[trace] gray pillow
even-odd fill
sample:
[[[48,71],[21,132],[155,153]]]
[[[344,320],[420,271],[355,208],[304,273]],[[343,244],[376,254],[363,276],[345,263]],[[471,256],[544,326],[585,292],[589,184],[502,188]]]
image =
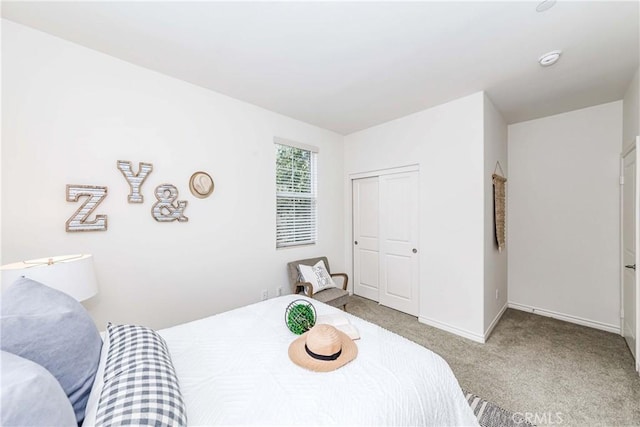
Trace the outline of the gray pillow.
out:
[[[30,279],[22,278],[13,283],[1,296],[0,349],[28,359],[46,368],[59,382],[71,402],[78,424],[83,420],[86,405],[98,366],[102,342],[98,330],[83,306],[72,297]]]
[[[77,427],[76,417],[70,402],[57,380],[43,367],[33,362],[10,353],[2,352],[0,356],[0,370],[2,371],[0,405],[2,409],[0,422],[2,426],[70,426]]]

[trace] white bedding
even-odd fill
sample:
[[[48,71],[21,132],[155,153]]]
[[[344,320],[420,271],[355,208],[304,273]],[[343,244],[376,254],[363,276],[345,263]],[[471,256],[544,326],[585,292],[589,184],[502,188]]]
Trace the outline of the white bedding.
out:
[[[360,351],[356,359],[338,370],[327,373],[311,372],[297,366],[288,359],[288,346],[297,336],[290,332],[284,324],[284,312],[289,303],[300,296],[288,295],[159,331],[168,344],[186,406],[189,425],[356,425],[465,426],[478,425],[449,366],[436,354],[399,336],[349,314],[350,321],[360,330],[361,339],[356,342]],[[328,314],[339,310],[311,299],[319,314]]]

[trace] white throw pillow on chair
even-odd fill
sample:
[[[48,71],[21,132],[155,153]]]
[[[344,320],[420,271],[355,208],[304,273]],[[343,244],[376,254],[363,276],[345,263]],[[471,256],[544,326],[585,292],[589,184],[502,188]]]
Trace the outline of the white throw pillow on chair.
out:
[[[316,293],[328,288],[333,288],[337,287],[335,283],[332,279],[327,270],[323,260],[321,260],[312,266],[300,264],[298,268],[302,281],[311,283],[313,287],[313,292]]]

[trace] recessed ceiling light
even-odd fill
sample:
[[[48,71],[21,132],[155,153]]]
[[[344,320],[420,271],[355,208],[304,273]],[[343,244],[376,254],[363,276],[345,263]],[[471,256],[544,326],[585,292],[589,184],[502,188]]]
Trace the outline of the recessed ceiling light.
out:
[[[555,5],[556,1],[557,0],[543,0],[543,1],[539,3],[536,7],[536,11],[539,12],[543,12],[551,8]]]
[[[556,50],[549,52],[541,56],[538,61],[541,66],[545,67],[550,66],[554,64],[558,61],[560,57],[562,52],[559,50]]]

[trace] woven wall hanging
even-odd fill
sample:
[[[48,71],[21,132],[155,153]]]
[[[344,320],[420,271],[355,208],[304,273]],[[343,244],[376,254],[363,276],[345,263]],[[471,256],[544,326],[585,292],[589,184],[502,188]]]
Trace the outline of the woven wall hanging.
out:
[[[495,173],[498,167],[503,175],[504,173],[498,161],[492,177],[494,193],[494,223],[496,242],[498,247],[498,251],[501,252],[505,248],[506,238],[505,224],[506,216],[506,203],[505,205],[506,191],[505,186],[507,179],[504,177]]]

